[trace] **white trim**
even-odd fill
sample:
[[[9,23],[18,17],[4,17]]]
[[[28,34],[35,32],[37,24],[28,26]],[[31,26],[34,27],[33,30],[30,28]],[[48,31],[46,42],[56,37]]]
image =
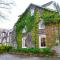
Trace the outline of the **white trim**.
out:
[[[45,24],[44,26],[43,21],[42,18],[38,24],[38,28],[41,29],[45,29]]]
[[[44,47],[41,46],[41,38],[45,38],[46,40],[46,35],[39,35],[39,48],[46,48],[46,46]]]
[[[34,8],[30,8],[31,14],[32,17],[34,14]]]
[[[22,48],[27,48],[25,45],[25,41],[26,37],[22,37]]]

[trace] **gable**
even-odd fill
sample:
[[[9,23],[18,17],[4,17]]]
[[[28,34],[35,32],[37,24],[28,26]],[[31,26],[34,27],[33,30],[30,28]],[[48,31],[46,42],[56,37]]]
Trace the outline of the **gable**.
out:
[[[51,1],[43,5],[41,6],[45,8],[51,9],[60,13],[60,8],[59,4],[54,1]]]
[[[31,11],[32,16],[34,12],[35,7],[36,8],[38,8],[41,15],[44,9],[48,14],[49,12],[53,14],[54,13],[59,15],[58,12],[54,11],[44,8],[38,6],[33,4],[30,4],[29,6],[22,15],[18,16],[21,18],[22,16],[26,16],[23,14],[26,14],[30,9]],[[18,22],[17,20],[16,24]],[[18,18],[18,20],[19,20],[19,19]]]
[[[36,7],[38,9],[39,17],[42,18],[45,24],[53,23],[57,23],[55,22],[60,21],[60,16],[58,12],[53,11],[40,7],[39,7],[35,5],[31,4],[26,10],[19,18],[16,24],[15,24],[17,32],[20,30],[22,30],[25,26],[26,22],[27,23],[27,27],[29,30],[32,29],[31,27],[33,23],[34,19],[34,15]],[[42,26],[44,25],[39,25]],[[31,14],[32,14],[32,15],[31,16]]]

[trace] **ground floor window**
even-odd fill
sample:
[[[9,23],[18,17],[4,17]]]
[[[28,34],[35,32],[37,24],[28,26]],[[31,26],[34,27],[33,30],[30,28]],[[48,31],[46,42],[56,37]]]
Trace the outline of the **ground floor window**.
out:
[[[39,35],[39,48],[45,48],[46,46],[46,35]]]
[[[22,48],[27,48],[26,45],[26,37],[22,37]]]
[[[42,39],[41,37],[41,45],[42,47],[46,46],[45,40],[44,36]]]

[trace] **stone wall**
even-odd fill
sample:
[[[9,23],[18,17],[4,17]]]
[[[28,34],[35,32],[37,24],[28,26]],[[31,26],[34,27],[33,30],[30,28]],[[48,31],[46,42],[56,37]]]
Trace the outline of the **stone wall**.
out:
[[[45,29],[41,29],[39,30],[39,34],[45,34],[46,36],[46,45],[47,47],[51,47],[55,45],[56,44],[56,40],[58,40],[58,27],[55,23],[54,25],[53,24],[45,26]]]

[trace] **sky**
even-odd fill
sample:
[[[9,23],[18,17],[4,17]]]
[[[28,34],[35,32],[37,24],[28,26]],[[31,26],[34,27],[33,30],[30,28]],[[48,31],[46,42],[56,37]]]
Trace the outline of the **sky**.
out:
[[[0,6],[0,7],[3,6],[1,7],[6,7],[10,9],[8,9],[0,8],[0,14],[0,15],[3,14],[1,15],[6,17],[7,18],[2,18],[0,17],[0,28],[5,29],[12,29],[14,25],[17,21],[19,17],[18,16],[22,14],[31,3],[35,4],[39,6],[40,6],[47,3],[51,1],[55,1],[56,2],[60,5],[60,0],[0,0],[0,2],[1,4],[1,2],[10,3],[14,3],[9,5],[11,6],[3,5],[0,4],[1,5]],[[52,6],[49,8],[54,8]]]

